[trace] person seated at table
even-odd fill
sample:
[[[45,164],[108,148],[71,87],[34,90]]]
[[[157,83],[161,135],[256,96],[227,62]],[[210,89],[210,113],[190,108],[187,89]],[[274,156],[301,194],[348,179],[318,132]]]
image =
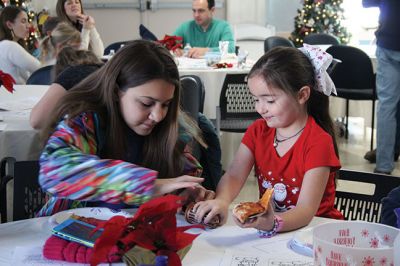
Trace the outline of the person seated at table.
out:
[[[43,65],[53,65],[56,63],[56,59],[57,55],[62,48],[68,46],[72,47],[78,50],[81,44],[81,36],[79,32],[75,28],[64,22],[60,22],[50,33],[50,34],[43,39],[40,44],[40,59]]]
[[[17,84],[25,84],[31,73],[38,69],[41,65],[39,61],[26,50],[24,39],[29,36],[29,24],[27,14],[24,10],[14,6],[8,6],[1,10],[0,15],[0,68],[3,72],[8,73],[13,77]]]
[[[335,190],[335,176],[340,164],[333,123],[329,113],[329,95],[336,94],[336,89],[326,70],[333,58],[318,48],[306,45],[300,50],[289,47],[278,47],[271,50],[259,59],[250,72],[248,78],[249,89],[255,100],[255,109],[263,117],[255,121],[247,130],[232,162],[218,185],[215,199],[197,203],[195,207],[197,220],[205,219],[205,224],[218,214],[224,223],[227,218],[228,208],[247,180],[254,165],[260,196],[269,188],[274,188],[274,195],[265,214],[241,223],[234,217],[235,222],[242,228],[257,228],[261,237],[268,237],[280,232],[293,230],[307,225],[315,215],[343,220],[342,214],[334,208]]]
[[[180,88],[179,73],[174,60],[168,50],[155,42],[140,40],[136,40],[122,48],[102,67],[70,90],[61,100],[41,135],[48,138],[40,158],[40,166],[39,183],[44,190],[52,196],[37,216],[49,215],[62,210],[82,206],[105,206],[113,208],[129,208],[155,197],[183,189],[183,195],[194,200],[212,198],[214,192],[205,190],[200,185],[204,178],[194,177],[201,174],[201,167],[188,151],[179,134],[190,136],[202,143],[198,128],[179,108]]]
[[[195,58],[199,58],[209,51],[219,52],[219,41],[229,41],[228,52],[230,53],[234,53],[235,47],[232,30],[229,24],[225,21],[213,18],[215,10],[215,0],[192,0],[192,6],[193,16],[194,20],[188,21],[181,24],[175,31],[173,35],[183,37],[183,46],[190,44],[191,48],[185,56]],[[181,56],[184,54],[182,49],[175,50],[176,55]]]
[[[75,27],[81,34],[82,41],[81,44],[81,49],[88,49],[94,52],[99,58],[103,56],[104,50],[104,45],[97,30],[95,26],[95,22],[94,18],[90,16],[85,14],[83,8],[81,0],[58,0],[56,6],[56,13],[60,20],[68,23]]]
[[[56,78],[39,102],[34,106],[30,114],[30,123],[33,128],[38,129],[42,129],[49,120],[53,112],[56,108],[59,100],[73,87],[89,75],[99,69],[103,64],[101,60],[92,52],[87,50],[77,50],[68,46],[62,49],[58,55],[56,63],[53,70]]]

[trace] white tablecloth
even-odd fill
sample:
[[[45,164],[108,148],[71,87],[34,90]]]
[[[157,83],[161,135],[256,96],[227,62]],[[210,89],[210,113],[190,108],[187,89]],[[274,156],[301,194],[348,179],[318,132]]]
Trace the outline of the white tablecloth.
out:
[[[234,225],[230,217],[227,224],[219,228],[204,232],[194,241],[191,249],[183,261],[183,265],[202,265],[230,265],[221,262],[235,256],[251,255],[277,262],[300,261],[306,263],[300,265],[311,265],[312,258],[301,255],[296,253],[287,247],[288,242],[297,231],[279,234],[271,239],[262,239],[258,237],[254,229],[242,229]],[[43,217],[2,224],[0,224],[0,265],[10,265],[16,247],[30,248],[43,246],[46,240],[51,234],[51,229],[54,225],[50,223],[48,217]],[[315,217],[309,226],[309,228],[317,224],[333,221],[333,220]],[[182,224],[183,217],[178,215],[178,223]],[[24,265],[34,265],[25,260]],[[275,265],[287,265],[285,264],[272,264]]]
[[[45,93],[49,86],[33,85],[14,85],[15,92],[12,94],[7,91],[3,88],[0,88],[0,109],[4,109],[9,111],[0,111],[0,158],[7,156],[12,156],[19,160],[37,160],[41,150],[38,132],[31,127],[29,121],[30,112],[33,107]]]

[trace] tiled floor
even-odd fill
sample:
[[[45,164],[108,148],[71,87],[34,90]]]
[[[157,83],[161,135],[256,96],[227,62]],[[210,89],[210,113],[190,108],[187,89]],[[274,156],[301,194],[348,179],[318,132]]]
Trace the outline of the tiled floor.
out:
[[[343,168],[354,170],[366,171],[367,172],[372,172],[375,167],[375,164],[372,164],[363,158],[364,154],[369,150],[370,146],[370,134],[368,133],[365,134],[368,137],[364,137],[364,134],[355,135],[351,131],[348,141],[343,138],[338,138],[340,160]],[[257,199],[258,195],[258,186],[255,179],[252,174],[248,179],[245,186],[240,193],[233,203],[234,204],[243,201],[253,201]],[[391,174],[395,176],[400,176],[400,161],[395,164],[395,169]]]

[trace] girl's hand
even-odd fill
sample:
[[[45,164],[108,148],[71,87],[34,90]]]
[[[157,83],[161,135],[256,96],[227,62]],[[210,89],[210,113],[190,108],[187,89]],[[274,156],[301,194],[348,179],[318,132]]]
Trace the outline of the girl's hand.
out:
[[[184,188],[193,188],[191,189],[197,188],[202,186],[200,185],[204,180],[204,178],[195,177],[186,175],[184,175],[176,178],[162,179],[156,179],[154,189],[154,195],[155,197],[164,195],[165,194]]]
[[[197,221],[202,221],[204,218],[204,223],[209,223],[215,216],[219,216],[221,223],[221,225],[225,223],[227,219],[228,210],[229,206],[229,203],[219,199],[212,199],[214,200],[201,201],[195,204],[195,205],[193,209],[196,213],[195,217]]]
[[[215,192],[211,190],[208,190],[201,186],[196,187],[192,188],[190,187],[185,189],[180,193],[179,194],[183,199],[183,205],[185,206],[193,202],[195,203],[201,201],[210,200],[215,198]]]
[[[269,231],[273,229],[274,223],[274,210],[272,205],[270,201],[268,209],[266,213],[260,216],[246,220],[246,223],[241,223],[233,214],[233,219],[234,221],[239,227],[244,228],[253,228],[265,231]]]

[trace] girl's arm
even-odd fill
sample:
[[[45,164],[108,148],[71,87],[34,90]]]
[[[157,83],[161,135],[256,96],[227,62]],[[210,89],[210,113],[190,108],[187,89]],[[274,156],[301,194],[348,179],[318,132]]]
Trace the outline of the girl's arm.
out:
[[[274,212],[272,203],[266,214],[248,222],[249,223],[241,224],[240,222],[236,221],[238,225],[244,228],[254,228],[266,231],[272,231],[274,224],[274,215],[277,214],[283,221],[283,225],[279,229],[280,232],[289,231],[303,227],[309,224],[317,212],[321,202],[329,177],[330,171],[330,167],[317,167],[307,171],[305,174],[296,207],[285,212],[277,213]]]
[[[54,83],[50,85],[50,86],[44,96],[40,100],[33,108],[30,114],[30,123],[32,127],[36,129],[40,129],[44,127],[45,123],[49,120],[51,115],[55,109],[59,100],[66,94],[66,90],[60,84]]]
[[[212,200],[197,203],[195,208],[197,208],[196,217],[197,220],[202,220],[203,216],[205,218],[204,222],[207,223],[212,220],[213,216],[219,215],[223,223],[226,222],[229,205],[236,198],[244,184],[254,164],[254,158],[252,153],[246,145],[240,144],[233,160],[225,173],[222,177],[217,187],[216,198]]]
[[[96,127],[96,115],[89,113],[85,113],[71,120],[67,123],[65,120],[59,123],[55,131],[49,139],[40,158],[40,170],[39,181],[43,189],[57,197],[83,201],[102,201],[115,204],[123,202],[129,204],[139,204],[148,200],[153,194],[154,183],[158,172],[119,160],[105,159],[101,159],[96,155],[98,146]]]
[[[283,213],[279,213],[279,215],[284,221],[281,231],[289,231],[294,230],[309,224],[318,211],[329,177],[330,171],[330,167],[319,167],[308,170],[305,174],[302,185],[300,191],[299,198],[296,207]]]

